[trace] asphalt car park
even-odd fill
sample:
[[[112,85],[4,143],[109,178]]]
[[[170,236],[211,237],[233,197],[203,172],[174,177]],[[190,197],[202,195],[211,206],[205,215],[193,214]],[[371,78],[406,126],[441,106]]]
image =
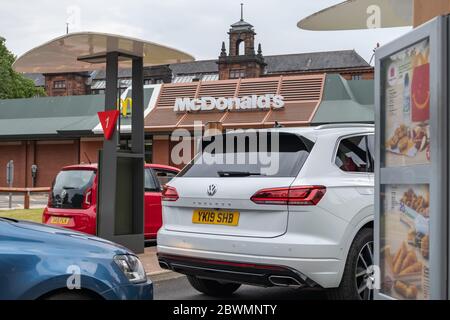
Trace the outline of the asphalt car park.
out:
[[[190,284],[186,276],[182,274],[166,270],[160,268],[156,256],[156,244],[145,248],[145,253],[139,256],[147,272],[147,276],[152,280],[154,288],[154,300],[220,300],[223,298],[208,296],[194,289]],[[268,288],[244,285],[237,292],[226,298],[232,300],[257,300],[261,299],[266,300],[324,300],[328,299],[326,290],[318,288],[302,288],[274,287]]]
[[[236,293],[227,299],[236,301],[243,300],[266,300],[270,301],[285,300],[327,300],[327,295],[325,291],[321,289],[306,289],[284,288],[263,288],[251,286],[243,286]],[[186,277],[177,277],[169,279],[154,282],[154,300],[222,300],[222,298],[216,298],[200,293],[192,287]]]

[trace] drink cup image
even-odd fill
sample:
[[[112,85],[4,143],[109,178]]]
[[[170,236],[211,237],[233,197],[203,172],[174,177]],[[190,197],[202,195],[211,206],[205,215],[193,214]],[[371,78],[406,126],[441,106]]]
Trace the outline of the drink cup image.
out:
[[[427,63],[422,65],[418,66],[413,69],[413,76],[411,89],[412,105],[412,122],[423,122],[429,120],[430,98],[430,67],[429,63]]]

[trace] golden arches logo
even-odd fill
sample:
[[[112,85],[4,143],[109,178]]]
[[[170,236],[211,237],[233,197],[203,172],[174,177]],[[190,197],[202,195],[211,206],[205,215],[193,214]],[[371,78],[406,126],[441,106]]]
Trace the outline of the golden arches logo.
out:
[[[122,116],[125,117],[131,115],[132,111],[132,98],[130,97],[126,97],[128,98],[122,99],[123,98],[118,99],[118,103],[117,103],[119,107],[119,111],[120,111]]]
[[[421,103],[418,102],[416,98],[416,94],[412,94],[414,95],[412,96],[414,104],[416,105],[418,109],[424,109],[428,107],[429,105],[430,97],[430,93],[428,90],[427,94],[427,98],[426,96],[425,102]]]

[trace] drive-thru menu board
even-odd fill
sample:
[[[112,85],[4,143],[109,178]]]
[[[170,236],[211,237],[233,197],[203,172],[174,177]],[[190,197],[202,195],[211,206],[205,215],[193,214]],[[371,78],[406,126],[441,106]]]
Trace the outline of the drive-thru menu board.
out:
[[[379,267],[378,282],[375,297],[382,299],[417,300],[446,298],[448,295],[446,281],[447,277],[448,235],[447,221],[448,203],[448,129],[447,97],[448,59],[448,17],[437,18],[377,50],[376,55],[376,134],[375,197],[375,267]]]
[[[429,250],[429,209],[430,199],[429,184],[411,184],[409,185],[385,185],[382,194],[383,200],[381,205],[382,217],[380,223],[381,239],[382,245],[380,250],[382,283],[381,292],[391,297],[399,299],[429,299],[429,268],[428,264]],[[397,167],[426,164],[430,163],[430,70],[429,57],[430,53],[429,40],[426,39],[390,56],[383,61],[384,79],[384,117],[385,121],[384,146],[384,167]]]
[[[430,52],[429,41],[428,38],[393,55],[383,62],[386,69],[385,80],[385,117],[386,121],[385,130],[386,143],[385,166],[391,167],[408,165],[425,164],[430,163],[430,132],[429,128],[430,112],[430,69],[429,58]]]
[[[381,292],[397,299],[429,299],[429,267],[428,263],[429,255],[429,185],[389,185],[384,188],[383,214],[381,222],[381,237],[382,241],[381,254],[382,285]]]

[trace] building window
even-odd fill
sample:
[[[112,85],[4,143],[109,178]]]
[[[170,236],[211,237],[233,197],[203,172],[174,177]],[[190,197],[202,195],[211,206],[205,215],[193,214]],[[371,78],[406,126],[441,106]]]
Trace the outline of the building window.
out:
[[[245,70],[243,69],[236,69],[234,70],[230,70],[230,79],[234,79],[245,78],[246,76]]]
[[[147,136],[146,135],[144,144],[145,150],[145,162],[148,163],[152,163],[153,151],[153,137],[151,136]],[[132,148],[132,144],[131,137],[129,136],[122,135],[120,141],[120,150],[131,150]]]
[[[356,74],[352,75],[352,80],[362,80],[362,75],[360,74]]]
[[[148,163],[152,163],[153,149],[153,141],[152,137],[146,137],[144,145],[145,147],[145,162]]]
[[[64,80],[57,80],[59,81],[54,81],[53,84],[53,88],[56,89],[65,89],[66,87],[66,81]]]
[[[236,43],[236,56],[238,56],[245,53],[245,42],[243,40],[239,39]]]
[[[144,85],[159,84],[160,84],[164,83],[163,79],[158,78],[154,79],[150,79],[152,78],[148,79],[144,79]]]

